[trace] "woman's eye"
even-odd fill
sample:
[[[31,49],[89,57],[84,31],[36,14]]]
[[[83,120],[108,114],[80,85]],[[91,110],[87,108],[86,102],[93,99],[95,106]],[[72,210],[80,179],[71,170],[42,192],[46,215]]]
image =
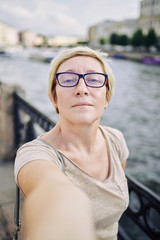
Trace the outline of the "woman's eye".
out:
[[[73,81],[74,80],[68,79],[67,78],[64,82],[68,83]]]
[[[76,81],[75,79],[65,79],[64,78],[63,83],[72,83]]]
[[[98,81],[98,79],[90,79],[90,81],[94,82]]]
[[[94,82],[99,82],[99,80],[97,79],[90,79],[86,81],[91,82],[93,83]]]

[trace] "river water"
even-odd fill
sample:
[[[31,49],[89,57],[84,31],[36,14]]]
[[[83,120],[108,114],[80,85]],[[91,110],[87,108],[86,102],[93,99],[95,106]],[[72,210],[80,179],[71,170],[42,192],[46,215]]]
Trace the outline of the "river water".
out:
[[[122,131],[126,140],[130,153],[126,169],[127,173],[135,177],[139,181],[143,183],[160,195],[160,66],[153,66],[127,60],[111,59],[110,63],[115,75],[116,81],[116,89],[114,98],[112,99],[104,113],[101,120],[101,124],[117,128]],[[44,113],[50,117],[53,121],[57,121],[58,117],[47,95],[48,77],[50,67],[48,63],[39,62],[31,60],[28,57],[33,50],[25,50],[8,58],[0,57],[0,81],[10,84],[15,84],[21,86],[25,91],[25,96],[29,102],[35,106]]]

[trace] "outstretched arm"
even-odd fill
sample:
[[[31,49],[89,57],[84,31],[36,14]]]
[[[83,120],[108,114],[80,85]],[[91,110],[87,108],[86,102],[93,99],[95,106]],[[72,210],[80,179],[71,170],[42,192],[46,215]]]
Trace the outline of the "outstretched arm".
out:
[[[24,224],[26,233],[29,240],[95,240],[90,203],[86,195],[69,180],[59,169],[55,164],[48,161],[40,160],[36,160],[25,165],[20,171],[18,175],[18,181],[20,186],[26,197],[24,208]]]

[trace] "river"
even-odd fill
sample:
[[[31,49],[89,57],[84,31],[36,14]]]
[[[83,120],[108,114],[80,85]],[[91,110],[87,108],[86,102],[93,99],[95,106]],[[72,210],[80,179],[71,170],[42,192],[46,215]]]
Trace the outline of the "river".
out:
[[[126,172],[134,177],[160,195],[160,67],[158,66],[144,65],[146,64],[125,60],[111,59],[110,64],[114,72],[116,80],[116,86],[115,95],[109,104],[102,117],[101,124],[117,128],[122,131],[125,137],[130,153],[126,169]],[[55,112],[53,107],[47,95],[48,77],[50,65],[47,63],[35,61],[28,58],[29,54],[34,50],[27,50],[27,49],[15,54],[11,57],[0,57],[0,81],[10,84],[15,84],[21,86],[21,88],[25,90],[25,96],[27,100],[47,115],[54,121],[58,121],[58,116]]]

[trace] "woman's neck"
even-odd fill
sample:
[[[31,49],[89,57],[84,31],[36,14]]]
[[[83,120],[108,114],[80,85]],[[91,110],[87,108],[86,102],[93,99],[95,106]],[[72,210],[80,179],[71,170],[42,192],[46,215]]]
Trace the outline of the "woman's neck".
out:
[[[88,125],[82,125],[66,124],[63,122],[58,122],[54,129],[51,131],[53,139],[51,140],[55,142],[57,148],[60,149],[64,148],[64,150],[68,150],[72,149],[82,150],[82,149],[89,152],[94,150],[97,143],[97,139],[98,141],[100,130],[99,132],[98,124],[99,126],[99,121],[98,121]]]

